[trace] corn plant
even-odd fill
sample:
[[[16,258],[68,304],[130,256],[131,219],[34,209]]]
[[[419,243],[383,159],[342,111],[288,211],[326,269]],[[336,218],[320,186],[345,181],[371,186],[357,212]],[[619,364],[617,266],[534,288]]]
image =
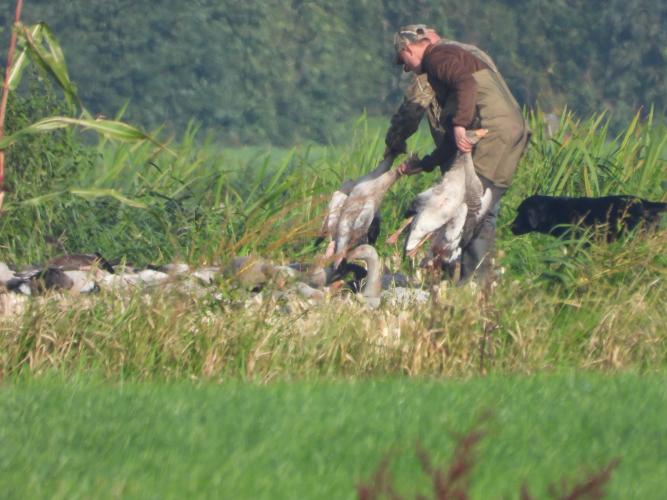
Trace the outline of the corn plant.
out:
[[[149,142],[161,148],[166,148],[150,135],[133,126],[120,121],[101,118],[93,118],[83,105],[69,76],[63,52],[56,38],[46,23],[42,23],[32,26],[25,26],[20,23],[20,15],[23,4],[22,0],[17,0],[16,17],[10,45],[0,109],[0,191],[4,185],[4,151],[26,136],[33,134],[40,134],[63,128],[74,127],[95,132],[102,137],[135,144]],[[54,80],[63,92],[71,111],[80,113],[78,117],[60,116],[46,117],[4,137],[4,121],[8,92],[17,89],[29,60]],[[69,190],[72,195],[92,198],[106,196],[112,196],[121,202],[136,206],[141,206],[132,202],[118,192],[83,189]],[[22,45],[15,60],[13,56],[17,41]],[[56,197],[63,193],[48,193],[46,197]]]

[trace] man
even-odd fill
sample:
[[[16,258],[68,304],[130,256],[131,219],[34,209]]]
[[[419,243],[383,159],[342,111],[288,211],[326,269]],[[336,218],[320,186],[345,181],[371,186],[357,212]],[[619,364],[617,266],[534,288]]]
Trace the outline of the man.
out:
[[[473,162],[484,188],[490,188],[493,196],[491,210],[480,222],[473,239],[462,252],[461,267],[461,280],[467,280],[474,275],[483,283],[490,274],[491,256],[495,240],[496,221],[501,199],[508,187],[528,140],[528,130],[520,108],[490,57],[475,46],[442,39],[435,30],[424,25],[410,25],[402,28],[395,36],[396,62],[416,75],[406,94],[403,102],[393,117],[385,140],[387,147],[385,154],[395,156],[406,151],[406,139],[416,131],[423,114],[427,115],[436,149],[420,160],[402,163],[398,168],[402,174],[409,175],[432,170],[439,165],[444,172],[457,151],[468,152],[473,149],[465,135],[466,129],[486,128],[489,132],[473,151]]]

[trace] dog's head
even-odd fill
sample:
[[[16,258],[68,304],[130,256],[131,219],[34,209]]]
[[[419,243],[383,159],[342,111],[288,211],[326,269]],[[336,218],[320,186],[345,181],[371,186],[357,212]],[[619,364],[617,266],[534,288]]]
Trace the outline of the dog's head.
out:
[[[511,226],[512,234],[520,235],[535,231],[542,232],[547,228],[549,211],[548,204],[543,196],[538,195],[534,195],[522,201],[517,210],[517,215]]]

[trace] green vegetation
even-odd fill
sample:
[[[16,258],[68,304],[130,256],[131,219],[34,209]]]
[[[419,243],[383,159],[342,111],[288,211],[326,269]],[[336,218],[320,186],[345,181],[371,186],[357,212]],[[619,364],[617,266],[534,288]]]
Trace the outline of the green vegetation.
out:
[[[598,195],[613,192],[628,192],[654,199],[664,198],[666,133],[664,126],[636,118],[616,138],[608,132],[608,122],[600,115],[580,123],[567,113],[556,136],[547,138],[538,113],[530,117],[535,136],[501,212],[498,268],[503,274],[490,301],[468,288],[443,288],[433,303],[399,313],[389,306],[372,314],[344,299],[315,309],[297,301],[286,304],[267,296],[262,303],[246,305],[247,295],[231,282],[220,282],[219,294],[202,298],[170,293],[154,295],[148,303],[141,293],[126,297],[106,293],[87,301],[73,296],[64,302],[58,295],[31,302],[24,314],[8,318],[0,324],[0,375],[7,376],[56,370],[71,374],[87,368],[113,380],[121,376],[142,379],[182,378],[250,378],[264,381],[293,377],[403,374],[422,375],[534,372],[556,367],[653,369],[664,366],[667,355],[662,319],[667,311],[665,233],[628,238],[610,245],[539,237],[512,238],[506,229],[520,198],[531,192]],[[193,263],[225,263],[231,256],[253,252],[282,261],[311,260],[318,254],[312,243],[327,196],[345,179],[369,170],[382,154],[382,133],[362,119],[355,126],[352,142],[348,147],[233,154],[207,140],[199,144],[196,127],[190,129],[179,143],[170,143],[171,153],[150,143],[121,145],[104,140],[85,148],[71,130],[30,137],[9,148],[8,166],[15,192],[7,199],[0,227],[3,235],[2,260],[16,265],[41,261],[64,252],[99,251],[110,258],[142,264],[181,260]],[[433,181],[430,175],[402,180],[389,194],[383,208],[385,235],[395,227],[413,195]],[[8,133],[59,109],[47,86],[46,98],[13,96]],[[400,250],[378,245],[389,268],[400,268]],[[423,151],[431,146],[423,133],[412,140],[412,149]]]
[[[57,371],[71,374],[87,368],[109,378],[249,378],[266,381],[294,377],[404,374],[423,375],[535,372],[563,367],[609,370],[621,368],[654,369],[664,367],[667,354],[662,318],[667,314],[666,232],[627,238],[612,244],[554,239],[546,236],[512,237],[507,229],[517,203],[528,193],[600,194],[627,191],[653,199],[664,199],[666,134],[663,125],[635,120],[617,137],[611,136],[603,116],[580,122],[565,114],[560,132],[552,139],[544,135],[537,115],[531,118],[535,136],[501,212],[498,263],[500,285],[488,301],[473,289],[443,287],[434,303],[401,312],[390,306],[371,313],[345,299],[318,307],[264,296],[264,301],[247,303],[249,296],[227,280],[220,283],[218,293],[203,298],[172,293],[156,294],[148,302],[141,293],[125,297],[105,293],[90,300],[52,296],[31,302],[24,314],[0,322],[0,375]],[[55,173],[39,182],[41,194],[19,191],[7,200],[0,226],[3,236],[2,260],[17,264],[42,261],[62,252],[99,251],[108,257],[141,264],[183,260],[195,264],[224,263],[234,255],[254,252],[280,261],[311,260],[319,253],[312,244],[327,196],[345,177],[355,177],[374,166],[382,152],[382,134],[360,119],[350,146],[234,155],[208,141],[198,146],[195,128],[170,146],[176,156],[150,145],[119,145],[104,140],[93,149],[80,147],[72,134],[33,137],[40,148],[24,147],[22,161],[46,154]],[[388,195],[383,208],[384,236],[394,229],[413,195],[433,181],[433,175],[402,180]],[[400,269],[400,250],[378,245],[389,269]],[[89,200],[64,189],[82,187],[98,193],[121,192],[122,198],[99,196]],[[413,138],[413,149],[423,151],[431,146],[425,134]],[[32,186],[28,175],[16,179],[17,186]],[[70,168],[73,160],[82,168]]]
[[[546,136],[541,111],[527,112],[535,135],[501,210],[497,260],[498,286],[490,293],[442,284],[427,305],[367,310],[348,292],[316,306],[296,297],[273,297],[277,282],[256,296],[223,278],[211,292],[193,293],[178,289],[74,296],[53,293],[30,299],[0,292],[0,492],[11,497],[146,497],[323,498],[354,497],[356,484],[369,481],[386,452],[400,491],[409,496],[430,490],[411,451],[419,440],[439,464],[451,457],[454,441],[450,431],[465,432],[487,408],[496,416],[487,424],[472,478],[473,498],[516,496],[523,482],[538,496],[565,476],[572,484],[620,457],[608,490],[615,499],[660,497],[666,475],[663,420],[667,398],[663,382],[667,360],[667,231],[631,234],[610,245],[593,235],[579,239],[511,235],[508,227],[519,200],[533,192],[574,195],[627,193],[667,201],[667,131],[659,116],[664,106],[656,97],[657,110],[629,117],[620,128],[603,112],[581,121],[567,111],[555,136]],[[225,44],[204,30],[180,23],[173,44],[156,44],[151,31],[140,29],[142,3],[122,4],[89,2],[93,16],[81,5],[33,1],[33,6],[78,16],[80,59],[97,57],[82,83],[91,90],[102,74],[118,93],[103,96],[115,108],[118,95],[143,88],[124,73],[132,67],[87,54],[91,20],[108,19],[137,36],[137,51],[149,44],[165,51],[179,46],[181,60],[198,61],[184,42],[219,52],[220,61],[243,60],[245,72],[226,71],[223,79],[210,64],[212,86],[192,91],[178,64],[157,70],[149,64],[170,63],[154,50],[150,62],[134,61],[172,92],[183,92],[171,116],[195,115],[205,126],[223,127],[227,140],[266,139],[288,142],[300,135],[322,140],[330,131],[346,138],[343,145],[282,148],[265,146],[221,147],[215,135],[190,122],[176,140],[161,127],[148,134],[169,149],[132,130],[138,141],[120,144],[100,135],[68,129],[22,136],[7,149],[7,188],[0,224],[0,261],[19,266],[65,253],[98,251],[107,257],[140,265],[181,260],[193,264],[224,264],[234,255],[256,253],[278,261],[312,261],[320,251],[313,243],[328,196],[344,179],[369,171],[380,159],[386,120],[363,116],[354,123],[340,119],[357,113],[370,87],[385,88],[370,47],[383,51],[386,40],[370,37],[365,61],[347,60],[361,78],[342,73],[332,79],[326,68],[346,69],[338,53],[350,54],[351,34],[387,18],[396,26],[407,11],[390,3],[361,2],[358,7],[292,3],[304,22],[291,32],[281,5],[247,3],[228,12],[218,6],[179,11],[175,2],[164,11],[192,14],[200,27],[215,14]],[[24,79],[25,93],[11,93],[7,130],[9,138],[47,115],[86,119],[72,86],[64,105],[41,64]],[[577,79],[581,60],[571,56],[557,72],[579,88],[555,87],[548,109],[566,93],[595,106],[649,81],[661,57],[640,40],[643,62],[634,84],[619,77],[604,93]],[[505,19],[504,27],[519,26],[502,2],[488,2],[476,11],[474,2],[463,8],[483,15],[476,28],[503,44],[511,58],[535,50],[547,57],[546,40],[534,35],[532,45],[506,43],[511,31],[485,29],[485,19]],[[382,237],[394,229],[415,194],[434,181],[434,174],[402,179],[384,199]],[[612,0],[613,16],[594,1],[572,13],[588,35],[601,27],[590,22],[594,4],[605,30],[624,30],[631,7]],[[149,105],[149,99],[167,102],[152,82],[127,113],[131,119],[141,113],[149,124],[164,119],[165,108]],[[272,29],[284,36],[283,51],[307,47],[306,67],[273,66],[276,47]],[[406,269],[399,250],[380,242],[378,249],[388,269]],[[563,8],[547,17],[550,34],[569,24]],[[410,149],[424,154],[432,147],[424,131],[411,139]],[[558,36],[592,59],[596,44]],[[225,114],[207,119],[198,114],[218,98]],[[381,114],[394,94],[387,93],[370,112]],[[423,1],[425,18],[437,20],[435,4]],[[256,93],[240,100],[236,79]],[[230,36],[251,25],[258,37]],[[265,77],[265,87],[250,85],[256,71]],[[314,30],[327,15],[331,30]],[[659,94],[659,84],[637,99]],[[276,23],[261,23],[270,12]]]
[[[0,394],[0,489],[10,497],[82,498],[205,497],[230,498],[355,498],[355,485],[368,481],[383,457],[387,456],[399,490],[410,497],[431,490],[414,454],[417,442],[427,449],[436,465],[449,461],[455,442],[453,434],[467,431],[483,411],[490,410],[493,418],[485,424],[473,472],[471,493],[476,498],[516,498],[523,482],[537,498],[545,498],[548,484],[580,481],[618,456],[621,461],[607,488],[611,498],[659,498],[664,490],[666,440],[663,417],[667,409],[667,395],[663,376],[618,375],[610,377],[565,374],[556,376],[475,379],[467,381],[431,381],[403,380],[354,382],[274,384],[268,387],[233,383],[212,386],[123,384],[111,386],[73,380],[66,384],[53,380],[4,387]]]
[[[230,144],[273,142],[291,146],[299,137],[327,142],[337,136],[338,124],[347,123],[365,109],[373,116],[388,116],[400,102],[400,72],[390,61],[392,34],[402,23],[429,22],[451,38],[478,44],[492,55],[522,104],[558,112],[567,106],[583,117],[609,108],[617,125],[627,124],[640,107],[646,112],[654,104],[659,115],[664,116],[667,91],[665,73],[667,34],[663,28],[667,7],[660,1],[471,0],[464,3],[448,0],[289,1],[201,1],[189,4],[173,0],[150,1],[100,0],[30,0],[24,7],[25,23],[48,21],[63,44],[74,79],[79,85],[83,99],[93,112],[113,117],[128,99],[127,120],[152,128],[167,122],[171,128],[182,131],[193,118]],[[9,26],[11,8],[0,11],[0,26]]]

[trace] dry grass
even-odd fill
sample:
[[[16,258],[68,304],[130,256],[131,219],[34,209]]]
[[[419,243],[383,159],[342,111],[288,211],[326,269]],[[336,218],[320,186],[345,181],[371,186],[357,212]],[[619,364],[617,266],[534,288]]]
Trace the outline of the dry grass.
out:
[[[627,241],[621,251],[605,246],[591,246],[584,257],[571,256],[578,269],[575,282],[563,285],[538,276],[521,280],[504,274],[490,295],[472,286],[456,288],[443,283],[427,304],[398,307],[387,305],[371,311],[352,294],[331,297],[322,303],[311,303],[294,295],[275,297],[269,289],[255,296],[226,283],[204,295],[165,290],[124,295],[109,292],[90,297],[51,295],[26,301],[24,313],[0,319],[0,374],[5,377],[25,372],[38,374],[53,370],[69,373],[92,369],[107,377],[224,379],[237,378],[261,381],[328,376],[352,377],[377,375],[440,376],[470,376],[482,373],[527,373],[571,367],[600,371],[661,368],[667,359],[667,333],[662,322],[667,313],[667,291],[664,268],[656,267],[667,237],[661,233],[648,238]],[[616,265],[606,267],[612,257]]]
[[[4,296],[0,305],[5,311],[25,310],[24,314],[0,317],[0,377],[27,372],[97,370],[106,377],[223,379],[240,378],[268,381],[278,378],[385,375],[434,376],[469,376],[481,373],[527,373],[571,367],[601,371],[662,368],[667,360],[667,336],[663,323],[667,313],[667,231],[646,235],[636,234],[609,245],[592,239],[567,241],[536,235],[514,238],[507,231],[519,198],[536,191],[574,195],[608,193],[626,186],[639,196],[656,199],[665,175],[665,129],[660,124],[632,122],[621,136],[611,139],[600,116],[579,124],[567,115],[556,138],[543,135],[538,116],[533,115],[531,125],[537,134],[503,203],[499,226],[498,285],[491,295],[469,287],[441,286],[431,303],[401,308],[386,305],[372,312],[350,296],[314,305],[297,298],[276,299],[268,292],[254,298],[226,283],[204,297],[170,291],[124,296],[107,293],[87,299],[51,296],[15,305],[15,297]],[[370,170],[381,154],[381,134],[360,134],[351,148],[331,151],[316,162],[292,152],[275,164],[265,163],[229,170],[216,148],[195,146],[194,133],[184,137],[177,157],[154,154],[153,148],[100,144],[100,163],[78,181],[83,185],[100,178],[99,188],[116,190],[133,199],[141,199],[150,209],[121,208],[116,202],[48,199],[28,205],[16,205],[0,219],[5,240],[2,260],[14,263],[43,261],[55,251],[43,242],[55,234],[64,250],[73,252],[97,250],[109,258],[123,257],[138,264],[179,259],[192,263],[223,263],[235,254],[257,253],[280,261],[313,260],[317,253],[309,236],[317,230],[328,194],[344,179]],[[392,232],[413,195],[434,180],[431,176],[397,184],[383,204],[384,232]],[[406,269],[398,251],[380,242],[377,249],[392,270]],[[411,139],[417,149],[423,135]]]

